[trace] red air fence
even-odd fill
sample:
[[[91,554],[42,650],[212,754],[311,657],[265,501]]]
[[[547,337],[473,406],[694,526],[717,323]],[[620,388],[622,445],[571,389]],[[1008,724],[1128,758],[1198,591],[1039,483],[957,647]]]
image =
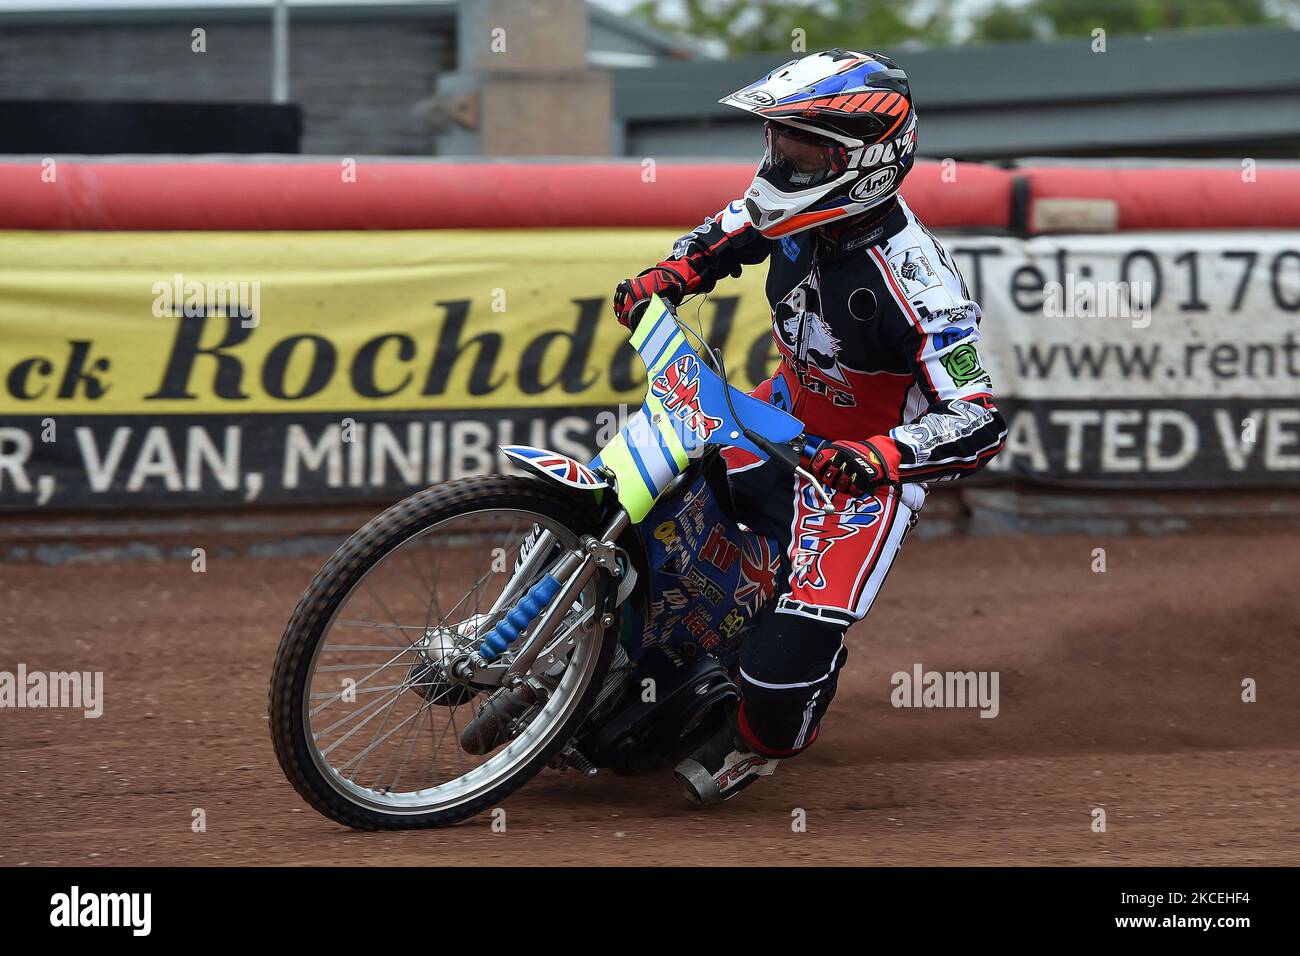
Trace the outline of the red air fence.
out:
[[[651,175],[640,163],[451,162],[359,162],[354,170],[340,162],[266,163],[218,162],[133,163],[58,161],[52,183],[41,163],[0,163],[0,229],[109,230],[393,230],[441,228],[688,227],[740,195],[754,172],[751,165],[731,163],[660,163]],[[1300,169],[1031,167],[1008,169],[976,164],[919,162],[906,181],[902,193],[916,212],[931,228],[1005,231],[1013,233],[1187,229],[1300,229]]]

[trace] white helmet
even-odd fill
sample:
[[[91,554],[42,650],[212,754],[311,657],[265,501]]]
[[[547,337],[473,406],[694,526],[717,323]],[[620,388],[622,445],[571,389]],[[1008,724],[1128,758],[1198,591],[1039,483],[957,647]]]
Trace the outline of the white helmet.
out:
[[[744,204],[756,229],[774,239],[860,214],[893,198],[913,164],[915,151],[916,121],[906,74],[891,60],[882,56],[834,49],[793,60],[719,101],[765,118],[767,149],[752,184],[745,193]]]

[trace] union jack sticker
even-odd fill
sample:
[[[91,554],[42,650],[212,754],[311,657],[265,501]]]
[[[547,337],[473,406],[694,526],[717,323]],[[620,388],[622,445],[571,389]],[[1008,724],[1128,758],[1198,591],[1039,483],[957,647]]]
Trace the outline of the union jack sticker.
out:
[[[545,476],[571,487],[586,489],[595,489],[609,487],[608,483],[590,468],[571,458],[549,450],[530,446],[502,446],[501,450],[512,460],[526,469],[538,472]]]
[[[732,598],[746,610],[750,617],[754,616],[763,602],[775,594],[781,556],[772,549],[770,540],[764,536],[750,533],[742,536],[740,575]]]

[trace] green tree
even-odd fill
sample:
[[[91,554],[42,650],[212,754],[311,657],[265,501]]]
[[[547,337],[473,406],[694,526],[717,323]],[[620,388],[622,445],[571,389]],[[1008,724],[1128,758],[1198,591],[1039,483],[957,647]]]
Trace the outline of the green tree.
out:
[[[1103,28],[1111,35],[1138,34],[1212,27],[1231,27],[1284,22],[1280,12],[1285,2],[1261,0],[1034,0],[1019,4],[1001,0],[974,20],[974,40],[990,42],[1059,37],[1088,36],[1095,28]]]
[[[801,39],[807,53],[835,46],[852,49],[879,49],[911,38],[941,45],[951,38],[953,0],[929,0],[923,3],[909,3],[896,0],[667,0],[644,0],[633,8],[633,14],[664,31],[718,43],[730,54],[785,51],[798,53]]]
[[[976,20],[974,38],[979,41],[990,42],[1003,42],[1029,40],[1048,33],[1051,28],[1051,23],[1030,13],[1022,6],[1013,6],[1004,2],[999,2]]]
[[[718,45],[729,54],[760,52],[802,52],[796,43],[802,38],[806,52],[837,46],[852,49],[886,49],[908,40],[937,45],[952,44],[958,15],[969,17],[973,42],[993,42],[1087,36],[1099,26],[1112,35],[1265,24],[1300,23],[1300,0],[1001,0],[977,7],[969,0],[643,0],[631,12],[657,28]]]

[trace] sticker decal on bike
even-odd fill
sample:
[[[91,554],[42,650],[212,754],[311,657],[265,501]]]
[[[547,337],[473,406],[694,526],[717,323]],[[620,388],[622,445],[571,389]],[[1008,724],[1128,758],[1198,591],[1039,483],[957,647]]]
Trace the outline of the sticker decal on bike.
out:
[[[701,409],[699,397],[699,363],[695,354],[687,354],[673,362],[651,381],[651,392],[662,401],[664,408],[676,417],[697,440],[706,441],[722,424],[721,419],[710,416]]]
[[[546,449],[529,446],[502,446],[501,451],[512,460],[526,469],[536,471],[565,485],[571,487],[591,490],[608,487],[608,483],[588,467],[571,458]]]
[[[699,568],[693,567],[686,569],[681,576],[682,585],[693,598],[703,596],[712,605],[716,607],[721,604],[725,596],[723,589],[715,583]]]
[[[780,566],[780,556],[772,546],[771,540],[762,535],[748,535],[742,538],[740,575],[733,599],[752,617],[764,603],[775,593],[777,576]]]
[[[681,523],[681,531],[693,549],[698,547],[698,536],[704,533],[705,527],[704,509],[709,497],[703,493],[688,495],[683,498],[683,506],[676,516]]]
[[[699,557],[723,572],[727,572],[731,567],[739,552],[739,548],[733,543],[728,534],[725,526],[721,523],[716,523],[700,552]]]
[[[642,406],[591,464],[612,475],[618,498],[633,523],[641,523],[669,483],[686,468],[691,459],[699,457],[708,443],[735,447],[765,459],[767,454],[745,436],[732,415],[742,416],[748,429],[776,442],[788,441],[803,431],[800,421],[766,402],[730,387],[714,372],[699,361],[671,311],[658,297],[652,297],[650,307],[630,339],[647,371],[649,386]]]

